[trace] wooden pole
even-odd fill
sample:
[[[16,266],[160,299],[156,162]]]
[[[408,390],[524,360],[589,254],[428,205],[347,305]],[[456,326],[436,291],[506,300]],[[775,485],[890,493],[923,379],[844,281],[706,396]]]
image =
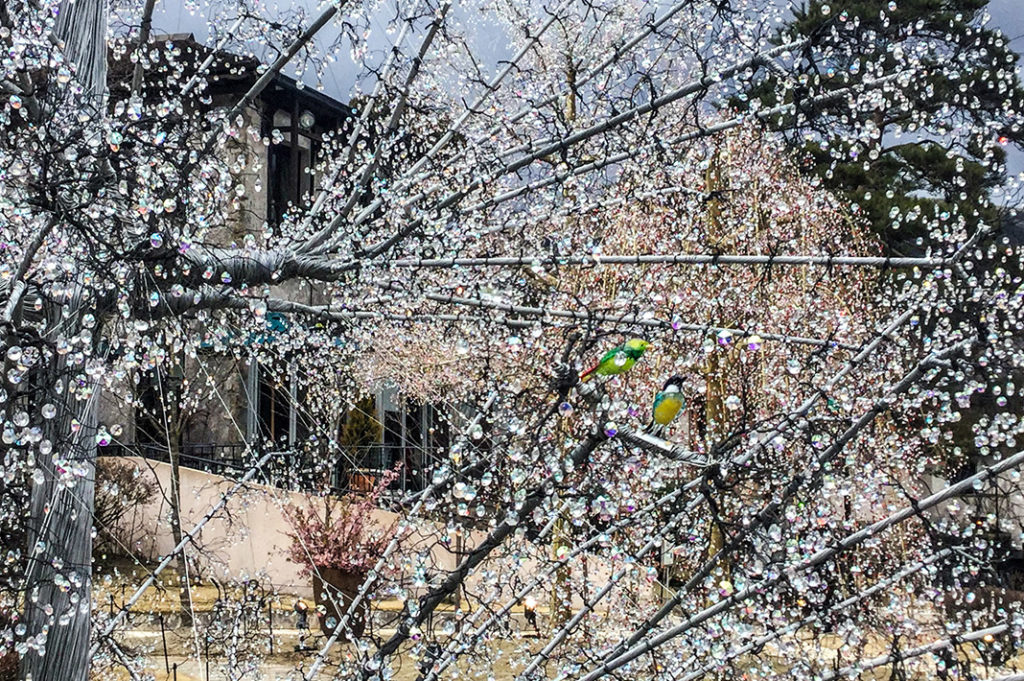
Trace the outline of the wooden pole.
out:
[[[569,620],[572,603],[569,566],[567,562],[558,568],[553,577],[549,613],[549,625],[552,631],[556,631]],[[561,553],[569,554],[569,542],[567,522],[563,511],[557,508],[557,495],[556,498],[556,511],[559,515],[555,521],[552,530],[551,557],[552,561],[559,561]],[[566,74],[568,89],[566,105],[566,118],[571,124],[576,118],[575,84],[576,73],[572,61],[571,42],[567,56]],[[554,428],[560,442],[565,443],[567,439],[561,421]],[[563,451],[562,461],[566,460],[570,452]],[[575,198],[569,195],[569,199]]]
[[[715,442],[728,431],[727,416],[725,401],[728,385],[727,378],[731,368],[733,356],[730,348],[722,348],[714,347],[709,354],[705,366],[705,417],[707,442]],[[707,201],[708,229],[708,240],[719,248],[725,248],[731,236],[725,232],[721,223],[721,207],[719,198],[712,198]],[[709,196],[717,197],[716,192],[724,187],[720,170],[721,149],[716,149],[706,171],[705,188]],[[708,546],[708,555],[713,556],[720,552],[724,546],[725,539],[719,526],[712,517],[710,524]],[[723,561],[723,569],[728,569]]]

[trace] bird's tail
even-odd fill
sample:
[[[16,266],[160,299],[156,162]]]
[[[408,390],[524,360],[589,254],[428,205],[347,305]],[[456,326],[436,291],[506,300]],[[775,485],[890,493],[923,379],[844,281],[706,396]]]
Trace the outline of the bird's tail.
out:
[[[661,424],[656,423],[652,417],[652,419],[644,431],[649,434],[657,437],[661,437],[665,430],[665,426]]]
[[[592,366],[579,374],[579,378],[580,382],[585,382],[591,378],[598,367],[599,363]]]

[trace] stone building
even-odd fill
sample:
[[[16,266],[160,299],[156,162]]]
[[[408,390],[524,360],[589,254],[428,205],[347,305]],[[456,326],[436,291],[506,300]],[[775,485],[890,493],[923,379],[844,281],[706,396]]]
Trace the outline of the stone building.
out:
[[[256,361],[253,354],[228,349],[222,339],[235,333],[233,329],[209,328],[195,358],[183,348],[181,356],[159,364],[142,359],[131,390],[105,394],[104,422],[121,426],[109,452],[168,461],[173,451],[184,466],[226,475],[249,467],[254,451],[283,451],[289,455],[278,461],[276,482],[290,488],[322,483],[323,465],[312,472],[304,459],[313,441],[321,448],[346,435],[352,442],[335,446],[333,470],[327,471],[332,486],[341,489],[369,484],[380,471],[404,463],[399,485],[414,489],[421,486],[435,454],[447,444],[445,423],[432,406],[410,404],[384,385],[371,398],[338,407],[333,414],[312,416],[305,411],[303,388],[292,364],[269,366]],[[352,125],[352,108],[279,73],[241,114],[258,134],[233,137],[222,149],[240,192],[224,225],[210,232],[203,246],[232,247],[258,235],[273,238],[288,228],[288,211],[310,204],[318,183],[318,154],[327,135],[349,133]],[[204,71],[204,89],[197,101],[208,110],[236,105],[260,75],[258,60],[213,50],[197,42],[191,34],[160,36],[153,41],[142,96],[157,100],[167,88],[195,87],[191,79],[198,70]],[[133,65],[115,45],[110,72],[112,107],[128,106]],[[249,334],[240,345],[273,343],[287,337],[292,322],[284,314],[269,312],[263,334]],[[300,294],[312,305],[326,302],[321,291],[308,285]],[[289,284],[288,299],[296,299],[301,282]],[[169,115],[187,116],[190,112],[171,111]],[[316,457],[322,464],[325,452]]]

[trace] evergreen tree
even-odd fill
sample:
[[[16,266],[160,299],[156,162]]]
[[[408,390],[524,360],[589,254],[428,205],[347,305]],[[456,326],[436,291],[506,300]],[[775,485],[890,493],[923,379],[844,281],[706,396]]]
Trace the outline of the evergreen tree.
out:
[[[970,230],[983,223],[995,226],[999,220],[998,210],[991,200],[992,190],[1006,179],[1006,146],[1024,147],[1024,132],[1018,120],[1024,110],[1024,90],[1015,71],[1018,55],[1010,48],[1009,39],[987,24],[986,0],[806,0],[775,38],[779,44],[808,39],[785,68],[751,74],[755,86],[731,100],[740,110],[751,111],[789,104],[787,113],[769,118],[770,125],[783,132],[792,145],[801,151],[804,169],[819,176],[827,187],[845,196],[864,215],[889,249],[897,253],[917,252],[930,243],[929,234],[963,224]],[[844,92],[851,87],[872,90],[873,96],[858,96],[854,107]],[[881,74],[900,74],[887,80],[877,77]]]
[[[382,425],[374,416],[376,407],[374,397],[370,396],[359,400],[343,419],[340,432],[340,441],[343,447],[355,458],[381,441],[382,431]]]

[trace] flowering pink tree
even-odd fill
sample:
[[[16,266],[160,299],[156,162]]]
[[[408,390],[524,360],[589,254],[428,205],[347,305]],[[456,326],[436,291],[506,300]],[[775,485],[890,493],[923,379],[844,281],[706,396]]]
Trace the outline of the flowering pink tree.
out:
[[[382,495],[398,476],[398,471],[393,469],[383,474],[368,495],[351,494],[341,497],[328,496],[310,499],[307,508],[291,507],[286,511],[288,520],[293,530],[289,558],[302,567],[302,573],[308,576],[314,574],[318,568],[332,568],[346,572],[365,574],[375,565],[396,534],[396,522],[384,527],[373,519]]]

